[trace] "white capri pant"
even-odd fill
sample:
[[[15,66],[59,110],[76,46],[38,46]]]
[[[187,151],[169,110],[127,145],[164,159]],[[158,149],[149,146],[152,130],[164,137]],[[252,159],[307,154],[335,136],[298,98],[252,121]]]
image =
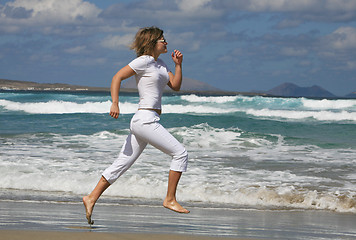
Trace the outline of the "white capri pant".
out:
[[[122,174],[128,170],[137,159],[148,144],[151,145],[172,157],[170,168],[171,171],[184,172],[187,170],[188,158],[187,152],[183,145],[174,137],[159,123],[160,117],[155,111],[149,110],[138,110],[131,120],[130,127],[131,132],[128,136],[124,144],[118,157],[111,166],[110,166],[103,172],[102,176],[111,184],[115,182]]]

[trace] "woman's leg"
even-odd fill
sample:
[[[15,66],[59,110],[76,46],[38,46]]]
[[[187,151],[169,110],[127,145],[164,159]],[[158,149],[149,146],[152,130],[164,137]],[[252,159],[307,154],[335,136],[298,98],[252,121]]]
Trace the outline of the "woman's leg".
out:
[[[146,146],[148,144],[143,141],[137,138],[133,134],[129,134],[122,148],[118,158],[114,162],[113,164],[106,169],[103,173],[101,178],[96,186],[92,192],[87,196],[83,197],[83,202],[85,207],[86,213],[86,217],[89,224],[95,223],[91,219],[92,212],[95,204],[104,191],[113,183],[125,172],[130,168],[140,155]]]
[[[147,142],[156,148],[169,155],[172,157],[172,160],[170,168],[168,183],[167,195],[163,203],[163,206],[174,211],[181,213],[189,213],[189,211],[181,206],[176,200],[176,189],[182,173],[186,171],[188,159],[188,155],[183,145],[173,136],[160,124],[158,123],[159,117],[150,111],[143,111],[139,114],[151,115],[153,114],[152,121],[142,125],[134,129],[134,134],[140,137],[143,141]]]
[[[182,172],[178,172],[176,171],[170,170],[169,174],[168,185],[167,194],[165,199],[163,203],[163,206],[169,209],[179,213],[189,213],[190,211],[184,208],[177,202],[176,197],[176,191],[179,180],[181,176]]]
[[[98,183],[94,189],[88,196],[84,196],[83,198],[83,202],[85,207],[86,213],[86,217],[88,221],[88,225],[89,223],[91,225],[95,223],[91,219],[92,212],[95,204],[98,199],[102,194],[110,185],[110,183],[102,176]]]

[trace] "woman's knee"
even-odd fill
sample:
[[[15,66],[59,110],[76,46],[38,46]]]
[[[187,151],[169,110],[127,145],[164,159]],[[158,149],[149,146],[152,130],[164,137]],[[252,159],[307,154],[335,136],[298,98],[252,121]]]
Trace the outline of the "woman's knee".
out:
[[[185,148],[184,150],[183,150],[179,152],[174,154],[172,160],[170,169],[175,171],[184,172],[187,170],[188,162],[188,154]]]

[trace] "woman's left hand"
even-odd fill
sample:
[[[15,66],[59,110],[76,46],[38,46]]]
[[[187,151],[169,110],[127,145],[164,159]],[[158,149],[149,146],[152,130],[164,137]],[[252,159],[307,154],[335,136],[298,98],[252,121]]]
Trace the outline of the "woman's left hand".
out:
[[[172,59],[176,65],[181,65],[183,60],[183,54],[178,50],[174,50],[171,55],[172,57]]]

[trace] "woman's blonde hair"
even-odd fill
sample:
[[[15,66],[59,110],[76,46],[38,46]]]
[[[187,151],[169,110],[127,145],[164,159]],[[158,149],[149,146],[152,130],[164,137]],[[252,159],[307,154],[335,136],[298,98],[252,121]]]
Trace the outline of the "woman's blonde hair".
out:
[[[163,30],[160,29],[156,27],[152,26],[152,27],[141,28],[136,34],[135,38],[132,44],[131,43],[130,49],[131,49],[135,50],[138,57],[144,55],[151,55],[153,52],[156,43],[163,35]]]

